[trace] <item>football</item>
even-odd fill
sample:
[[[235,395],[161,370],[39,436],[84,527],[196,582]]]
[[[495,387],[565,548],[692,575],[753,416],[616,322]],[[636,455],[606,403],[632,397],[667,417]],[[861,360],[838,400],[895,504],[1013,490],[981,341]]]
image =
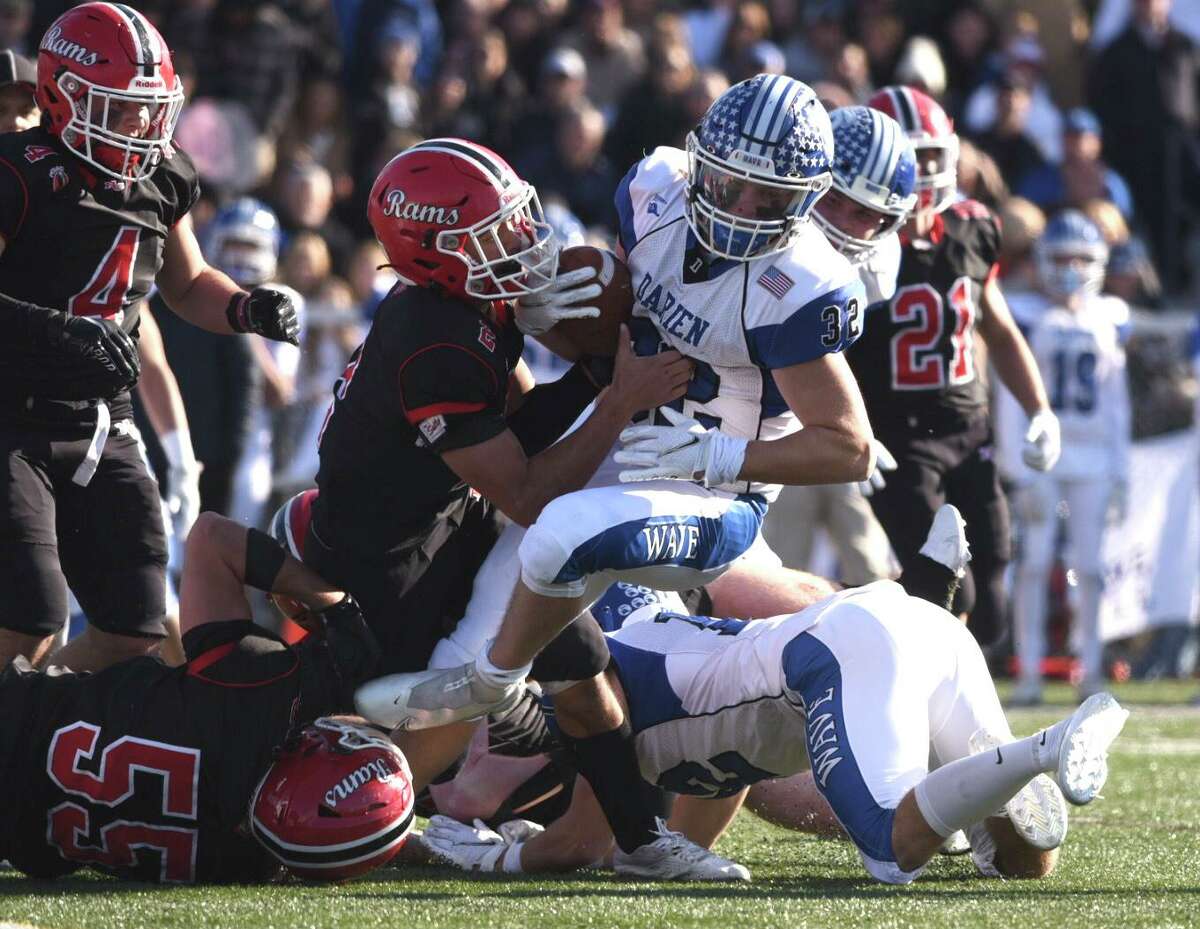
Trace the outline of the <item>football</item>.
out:
[[[589,246],[577,246],[564,249],[559,256],[559,274],[588,265],[598,269],[598,278],[603,291],[590,303],[600,309],[599,317],[560,321],[553,330],[583,354],[613,356],[616,351],[619,326],[631,318],[633,299],[630,273],[624,262],[612,252]]]

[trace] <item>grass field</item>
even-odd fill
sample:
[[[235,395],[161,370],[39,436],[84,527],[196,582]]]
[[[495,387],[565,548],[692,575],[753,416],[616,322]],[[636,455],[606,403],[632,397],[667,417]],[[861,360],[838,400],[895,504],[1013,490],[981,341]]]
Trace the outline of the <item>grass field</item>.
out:
[[[290,929],[294,927],[435,927],[534,927],[716,927],[732,929],[862,926],[895,927],[1087,927],[1194,927],[1200,925],[1200,710],[1179,705],[1197,690],[1193,684],[1122,685],[1114,690],[1134,713],[1116,745],[1104,799],[1074,813],[1058,872],[1038,883],[978,879],[967,858],[936,859],[922,879],[907,888],[889,888],[868,881],[850,844],[787,833],[744,813],[719,848],[752,868],[753,884],[729,887],[636,884],[598,872],[563,878],[467,878],[443,868],[386,869],[360,881],[333,888],[294,884],[260,888],[157,888],[86,876],[50,883],[31,882],[9,872],[0,873],[0,921],[83,929],[139,929],[143,927],[244,927],[248,929]],[[1062,714],[1073,703],[1069,690],[1052,687],[1049,708],[1011,713],[1014,731],[1026,733]]]

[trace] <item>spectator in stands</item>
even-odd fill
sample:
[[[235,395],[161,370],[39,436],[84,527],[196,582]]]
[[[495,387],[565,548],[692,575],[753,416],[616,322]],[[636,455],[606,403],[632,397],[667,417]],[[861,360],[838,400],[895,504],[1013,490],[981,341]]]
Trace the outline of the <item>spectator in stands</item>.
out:
[[[560,121],[552,147],[534,150],[518,167],[519,174],[533,184],[541,196],[556,194],[568,203],[572,211],[586,226],[603,225],[614,231],[616,218],[611,199],[619,178],[602,150],[605,134],[605,125],[602,113],[585,100],[571,108]]]
[[[832,71],[830,75],[831,79],[842,85],[856,101],[863,101],[870,97],[874,90],[871,65],[866,51],[862,46],[855,43],[848,43],[842,47],[834,61]]]
[[[33,6],[31,0],[0,0],[0,48],[5,48],[18,53],[33,53],[37,50],[31,42],[31,37],[42,34],[42,30],[34,34],[31,29]]]
[[[355,249],[348,265],[347,280],[351,287],[358,318],[368,322],[385,295],[395,284],[397,279],[394,273],[388,268],[386,256],[376,239],[362,240]]]
[[[857,19],[859,39],[868,59],[871,84],[881,86],[887,83],[894,72],[905,40],[905,29],[903,21],[887,1],[870,4],[873,10],[867,15],[860,9]]]
[[[332,177],[335,200],[343,200],[350,196],[354,187],[350,169],[350,128],[345,116],[345,104],[338,82],[327,76],[318,74],[306,80],[301,89],[297,106],[279,139],[278,148],[288,158],[310,161],[324,168]]]
[[[34,98],[37,76],[36,66],[31,60],[9,48],[0,52],[0,132],[22,131],[36,126],[40,123],[41,112]]]
[[[754,45],[769,38],[771,31],[771,22],[767,7],[757,0],[739,0],[733,11],[733,14],[723,40],[721,51],[715,65],[726,73],[731,75],[743,66],[750,50]]]
[[[481,132],[466,134],[465,137],[481,139],[485,144],[499,151],[510,151],[509,135],[513,123],[525,102],[527,91],[524,83],[512,67],[507,39],[501,29],[489,28],[468,52],[469,58],[464,70],[468,78],[468,92],[464,108],[469,114],[468,119],[479,119],[482,123]],[[464,135],[434,131],[431,126],[430,135]]]
[[[608,134],[606,151],[616,171],[623,172],[659,145],[676,145],[697,122],[687,110],[686,97],[697,76],[688,46],[667,39],[667,44],[653,48],[649,57],[649,70],[644,80],[633,88],[621,103],[617,120]]]
[[[321,286],[332,273],[332,263],[329,249],[324,239],[315,232],[304,231],[295,235],[288,241],[281,265],[280,281],[298,292],[307,300],[313,298]]]
[[[566,0],[511,0],[500,14],[499,24],[506,37],[511,62],[527,90],[531,92],[540,84],[540,72],[547,50],[555,48],[559,43],[560,26],[567,8]]]
[[[1115,245],[1128,239],[1131,233],[1128,225],[1119,209],[1112,202],[1102,198],[1095,198],[1084,202],[1078,207],[1101,231],[1110,249]]]
[[[320,234],[333,256],[334,264],[342,268],[354,243],[350,235],[331,213],[334,202],[333,180],[328,170],[318,163],[301,161],[283,165],[278,180],[278,210],[280,222],[286,236],[293,236],[302,230]]]
[[[511,149],[500,153],[515,163],[533,161],[553,147],[560,123],[573,108],[585,102],[588,79],[586,64],[581,54],[573,48],[559,47],[548,53],[543,60],[536,98],[527,102],[521,114],[514,124],[511,140]]]
[[[944,26],[942,47],[948,82],[945,103],[949,112],[960,112],[963,103],[984,79],[986,62],[991,58],[996,42],[997,29],[990,6],[982,0],[967,0],[957,6]]]
[[[1181,247],[1189,232],[1200,227],[1194,219],[1200,208],[1200,50],[1192,40],[1172,27],[1168,19],[1172,0],[1134,0],[1134,16],[1127,28],[1092,62],[1088,97],[1104,128],[1104,156],[1130,184],[1138,215],[1145,225],[1168,287],[1180,286],[1187,276]]]
[[[993,209],[998,209],[1010,196],[1009,188],[995,161],[987,154],[979,149],[969,140],[960,138],[959,154],[957,171],[958,189],[965,196],[983,203]]]
[[[749,47],[741,56],[737,65],[727,73],[730,83],[736,83],[762,73],[773,74],[783,74],[786,70],[786,59],[782,50],[774,43],[768,40],[762,40]]]
[[[1005,178],[1019,178],[1044,166],[1045,162],[1038,148],[1028,137],[1028,121],[1031,103],[1031,88],[1028,76],[1018,69],[1005,72],[996,82],[996,117],[990,129],[973,137],[973,142],[993,159]]]
[[[642,38],[625,24],[620,0],[584,0],[579,11],[579,27],[563,35],[562,44],[578,51],[584,59],[588,77],[587,94],[592,103],[600,109],[610,126],[616,115],[617,106],[628,90],[640,81],[647,68]]]
[[[1124,241],[1116,244],[1111,248],[1104,283],[1104,292],[1120,297],[1135,308],[1156,309],[1162,306],[1162,285],[1144,241],[1136,235],[1132,235]]]
[[[899,59],[896,64],[893,83],[898,83],[914,87],[939,100],[945,96],[947,88],[947,71],[940,51],[936,43],[926,36],[917,35],[910,38],[904,46]]]
[[[812,85],[830,75],[834,60],[847,39],[845,24],[845,12],[842,0],[815,0],[804,5],[802,17],[802,27],[791,34],[790,38],[782,44],[787,60],[787,74]]]
[[[1053,100],[1041,72],[1044,54],[1035,34],[1018,31],[1008,42],[999,62],[999,72],[993,80],[978,87],[967,101],[962,122],[968,134],[980,135],[993,130],[1002,117],[1000,98],[1011,85],[1023,87],[1028,97],[1022,130],[1029,142],[1035,146],[1040,154],[1040,160],[1058,162],[1061,158],[1062,115]],[[1036,21],[1021,20],[1026,29],[1036,29]],[[1012,183],[1020,175],[1006,175]]]
[[[1128,186],[1118,173],[1101,160],[1101,128],[1099,120],[1090,110],[1081,107],[1070,110],[1064,121],[1063,144],[1063,161],[1060,165],[1047,164],[1014,181],[1018,193],[1036,203],[1045,210],[1052,211],[1065,207],[1079,208],[1088,200],[1102,198],[1113,202],[1128,221],[1133,218],[1133,198]]]
[[[1046,224],[1046,216],[1037,205],[1021,197],[1011,197],[1000,207],[998,215],[1003,232],[999,262],[1000,270],[1005,293],[1031,292],[1037,289],[1037,269],[1033,250],[1034,244],[1041,236]]]
[[[687,32],[688,42],[694,62],[699,67],[717,66],[726,35],[732,21],[738,0],[705,0],[694,8],[687,11],[683,16]]]

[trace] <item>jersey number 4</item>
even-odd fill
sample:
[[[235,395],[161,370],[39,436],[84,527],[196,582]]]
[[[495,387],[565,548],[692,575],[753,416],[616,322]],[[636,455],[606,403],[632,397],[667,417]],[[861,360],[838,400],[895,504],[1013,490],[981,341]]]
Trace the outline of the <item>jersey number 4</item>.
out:
[[[139,240],[139,228],[135,226],[120,226],[112,244],[103,257],[88,283],[68,301],[68,311],[75,315],[87,316],[116,317],[122,311],[125,298],[131,286],[133,269],[136,259]]]
[[[972,338],[975,318],[975,309],[971,299],[969,278],[959,277],[949,289],[949,308],[953,318],[953,328],[949,335],[949,359],[943,345],[946,326],[946,309],[942,294],[926,283],[905,286],[898,290],[890,304],[891,322],[901,327],[891,340],[892,389],[897,390],[935,390],[971,382],[975,375]]]
[[[93,761],[101,729],[84,721],[57,729],[51,741],[47,759],[48,777],[65,793],[83,801],[82,805],[67,800],[48,812],[48,839],[66,860],[112,869],[135,869],[140,855],[147,851],[158,853],[159,879],[166,882],[192,882],[195,877],[197,830],[181,824],[197,820],[200,750],[126,736],[104,748],[97,767]],[[158,804],[155,814],[180,820],[179,826],[118,819],[107,823],[98,830],[98,841],[92,845],[93,819],[101,807],[113,809],[134,798],[139,785],[142,789],[137,798],[143,812],[148,804]],[[79,767],[83,763],[97,772]]]

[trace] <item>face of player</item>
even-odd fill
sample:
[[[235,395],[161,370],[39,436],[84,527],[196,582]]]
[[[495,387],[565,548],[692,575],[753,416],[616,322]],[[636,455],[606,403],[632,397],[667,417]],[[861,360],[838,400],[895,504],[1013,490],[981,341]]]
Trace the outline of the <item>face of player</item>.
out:
[[[858,239],[869,240],[873,239],[894,220],[890,217],[879,211],[863,205],[836,190],[830,189],[814,208],[824,219],[847,235]]]
[[[756,183],[750,180],[733,176],[719,171],[705,168],[702,184],[706,199],[719,210],[732,214],[740,218],[759,221],[778,221],[784,219],[806,196],[807,192],[797,192]]]
[[[102,123],[109,131],[132,138],[143,138],[147,136],[157,107],[141,101],[114,99],[107,100],[107,120],[105,116],[105,99],[95,99],[92,104],[92,120],[96,123]]]
[[[0,132],[21,131],[35,127],[39,123],[41,113],[34,100],[33,92],[25,85],[12,84],[0,88]]]

